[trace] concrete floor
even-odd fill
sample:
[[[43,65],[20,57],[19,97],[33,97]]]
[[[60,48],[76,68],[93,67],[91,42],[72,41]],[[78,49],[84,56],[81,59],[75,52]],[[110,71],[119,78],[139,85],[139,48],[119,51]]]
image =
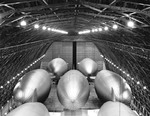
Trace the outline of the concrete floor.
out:
[[[45,104],[45,105],[49,111],[50,112],[63,112],[64,110],[64,108],[59,101],[57,95],[56,90],[56,86],[58,86],[54,83],[52,86],[48,99],[46,100],[44,104]],[[86,105],[82,107],[81,110],[87,110],[94,109],[98,109],[100,108],[102,104],[97,97],[97,95],[96,95],[93,82],[90,82],[90,95],[88,100],[86,104],[84,104]]]

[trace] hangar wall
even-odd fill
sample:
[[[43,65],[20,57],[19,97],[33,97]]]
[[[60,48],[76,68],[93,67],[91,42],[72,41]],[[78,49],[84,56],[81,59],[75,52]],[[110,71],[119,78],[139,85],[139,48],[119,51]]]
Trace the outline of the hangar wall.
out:
[[[59,57],[64,59],[68,64],[69,62],[69,68],[72,69],[73,53],[72,54],[73,50],[72,51],[73,47],[73,46],[72,42],[54,42],[49,48],[46,53],[46,55],[43,59],[41,63],[41,68],[44,68],[45,69],[47,65],[47,63],[51,61],[52,59],[57,58]],[[101,70],[103,67],[103,60],[100,56],[101,54],[98,50],[96,46],[91,42],[77,42],[76,52],[77,57],[76,61],[79,62],[83,59],[88,57],[89,58],[93,59],[96,63],[97,61],[98,66],[98,70]]]

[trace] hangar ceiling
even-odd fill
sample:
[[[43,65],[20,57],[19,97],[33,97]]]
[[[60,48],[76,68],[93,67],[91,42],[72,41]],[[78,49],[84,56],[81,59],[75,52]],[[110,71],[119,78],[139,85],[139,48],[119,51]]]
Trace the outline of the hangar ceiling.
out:
[[[132,76],[130,77],[124,77],[129,81],[133,87],[131,88],[141,88],[146,87],[143,96],[148,95],[142,99],[146,100],[139,103],[144,104],[148,99],[150,102],[150,91],[149,93],[150,85],[150,0],[1,0],[0,3],[0,71],[0,84],[2,91],[0,92],[5,92],[3,88],[7,88],[8,83],[11,83],[12,77],[17,78],[12,81],[12,87],[22,73],[19,73],[26,67],[42,56],[54,41],[92,41],[98,48],[105,58],[107,58],[122,69]],[[63,30],[68,32],[68,34],[62,34],[51,31],[44,31],[41,29],[35,29],[33,25],[38,24],[42,27],[43,26],[52,28],[57,29]],[[80,35],[78,32],[88,29],[89,30],[100,28],[104,28],[105,26],[109,27],[108,31],[97,32],[93,32],[86,34]],[[109,69],[119,73],[123,76],[122,72],[117,70],[106,60]],[[135,24],[135,28],[130,28],[126,25],[129,20],[133,20]],[[23,20],[27,21],[27,26],[21,27],[19,22]],[[112,29],[112,24],[116,24],[119,26],[117,30]],[[132,89],[135,91],[135,96],[141,95],[136,89]],[[6,93],[0,96],[5,99]],[[137,84],[138,81],[141,84]],[[35,67],[41,63],[37,64]]]

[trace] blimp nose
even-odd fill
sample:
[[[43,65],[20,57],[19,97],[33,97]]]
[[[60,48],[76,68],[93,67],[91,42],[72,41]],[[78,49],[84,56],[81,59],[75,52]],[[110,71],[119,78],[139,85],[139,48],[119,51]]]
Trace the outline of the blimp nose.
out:
[[[77,98],[79,94],[80,90],[80,89],[77,82],[75,81],[70,81],[72,82],[68,83],[68,87],[66,88],[67,94],[71,101],[74,102],[75,102],[75,101]]]
[[[71,70],[69,71],[62,76],[58,83],[57,88],[57,95],[60,102],[63,106],[67,109],[75,110],[81,108],[79,107],[85,106],[83,105],[87,102],[89,95],[90,91],[89,84],[87,80],[84,75],[80,72],[76,70]]]

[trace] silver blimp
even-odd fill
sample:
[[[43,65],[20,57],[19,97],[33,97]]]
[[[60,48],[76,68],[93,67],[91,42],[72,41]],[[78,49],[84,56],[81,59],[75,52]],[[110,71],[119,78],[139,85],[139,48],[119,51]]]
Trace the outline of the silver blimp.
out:
[[[124,103],[128,105],[130,104],[132,95],[131,89],[127,82],[119,75],[111,71],[107,70],[103,70],[99,72],[98,72],[96,76],[95,83],[94,81],[95,89],[95,90],[99,99],[105,101],[119,101]]]
[[[101,106],[101,107],[99,111],[97,116],[137,116],[129,107],[124,104],[120,102],[115,102],[109,101],[105,103]]]
[[[93,75],[97,72],[98,68],[97,63],[93,60],[89,58],[86,58],[84,59],[77,64],[77,69],[82,72],[85,76],[89,76]]]
[[[7,116],[49,116],[49,113],[47,109],[43,104],[38,102],[33,102],[35,103],[31,102],[33,103],[26,103],[18,107],[7,114]]]
[[[58,83],[57,88],[57,95],[60,102],[66,109],[75,110],[76,110],[82,107],[83,106],[84,106],[88,99],[89,98],[90,90],[89,84],[87,80],[82,73],[77,70],[71,70],[69,71],[62,76]]]
[[[25,74],[22,78],[16,85],[14,88],[13,93],[15,101],[22,103],[29,102],[34,102],[38,101],[40,102],[44,102],[48,96],[51,88],[51,79],[49,73],[43,69],[35,69],[37,70],[33,70]]]
[[[50,72],[54,74],[55,76],[59,77],[63,75],[64,73],[68,71],[68,64],[65,62],[67,61],[65,61],[61,58],[56,58],[52,60],[48,63],[48,68]]]

